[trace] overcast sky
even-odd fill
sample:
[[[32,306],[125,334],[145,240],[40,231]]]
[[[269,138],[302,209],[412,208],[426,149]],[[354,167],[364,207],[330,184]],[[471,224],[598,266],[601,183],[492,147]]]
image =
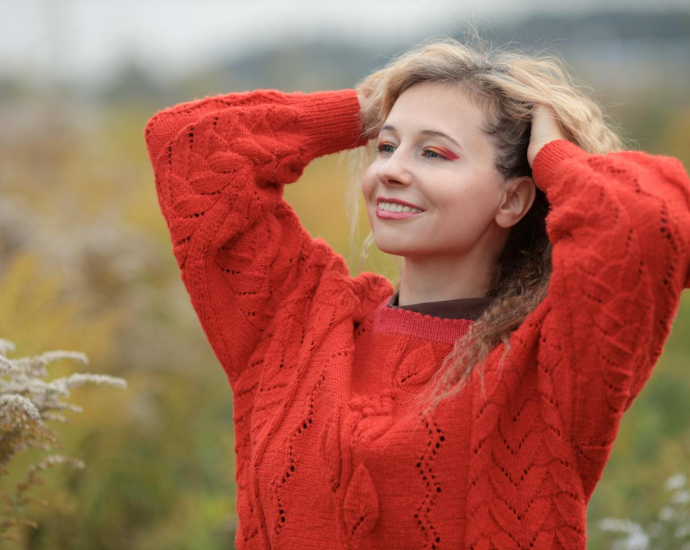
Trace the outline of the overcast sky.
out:
[[[128,55],[136,56],[153,73],[175,75],[176,70],[182,72],[191,66],[209,64],[216,58],[242,54],[248,49],[294,38],[341,37],[372,45],[394,41],[418,41],[433,34],[452,33],[463,28],[465,21],[474,20],[482,27],[499,24],[509,18],[524,17],[536,13],[580,14],[598,7],[647,10],[654,8],[682,8],[690,10],[690,0],[522,0],[285,0],[278,1],[250,0],[0,0],[0,76],[23,74],[35,79],[49,76],[103,79],[112,73],[119,60]]]

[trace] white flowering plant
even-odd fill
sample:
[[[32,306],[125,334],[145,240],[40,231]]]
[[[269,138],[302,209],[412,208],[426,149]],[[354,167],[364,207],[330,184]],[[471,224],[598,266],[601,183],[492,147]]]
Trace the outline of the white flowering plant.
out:
[[[44,353],[38,356],[13,359],[7,358],[7,352],[15,349],[14,343],[0,337],[0,476],[8,474],[8,463],[19,452],[29,448],[39,448],[44,450],[61,449],[62,445],[46,425],[46,421],[52,420],[69,423],[68,419],[58,411],[70,410],[76,412],[83,412],[81,407],[61,401],[60,397],[69,397],[71,388],[88,383],[103,384],[126,389],[126,381],[120,378],[88,373],[74,373],[67,377],[46,381],[48,374],[46,367],[50,362],[62,359],[76,360],[88,365],[89,361],[86,355],[80,352],[58,350]],[[84,461],[59,454],[54,454],[27,468],[27,477],[16,482],[14,494],[0,491],[0,497],[5,504],[0,515],[0,540],[20,540],[7,530],[20,524],[37,528],[36,522],[21,517],[27,504],[49,505],[45,500],[28,496],[27,492],[34,485],[43,485],[43,480],[37,475],[37,471],[63,463],[68,463],[77,468],[85,468]]]
[[[610,550],[665,550],[669,549],[690,550],[690,491],[687,486],[687,476],[683,473],[675,473],[664,482],[664,489],[671,494],[668,503],[658,512],[657,519],[645,526],[627,519],[605,518],[599,521],[598,525],[600,530],[624,534],[614,542]]]

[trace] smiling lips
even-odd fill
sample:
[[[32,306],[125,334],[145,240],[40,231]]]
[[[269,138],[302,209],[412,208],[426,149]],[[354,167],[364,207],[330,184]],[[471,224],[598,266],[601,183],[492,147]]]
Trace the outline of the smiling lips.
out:
[[[419,212],[401,212],[397,213],[384,211],[377,208],[376,213],[377,218],[390,219],[399,219],[406,218],[422,214]]]
[[[425,211],[415,205],[399,199],[388,199],[379,195],[376,199],[377,203],[376,214],[377,218],[390,219],[402,219],[411,217],[422,213]],[[407,210],[403,212],[401,211],[395,212],[380,208],[380,203],[385,203],[395,205],[402,205]],[[413,212],[409,210],[413,208]]]
[[[376,215],[378,218],[389,219],[401,219],[419,215],[424,212],[393,212],[382,210],[377,206],[376,211]]]
[[[409,203],[400,199],[389,199],[382,196],[376,197],[377,204],[383,202],[398,204],[423,211],[423,209],[411,203]]]

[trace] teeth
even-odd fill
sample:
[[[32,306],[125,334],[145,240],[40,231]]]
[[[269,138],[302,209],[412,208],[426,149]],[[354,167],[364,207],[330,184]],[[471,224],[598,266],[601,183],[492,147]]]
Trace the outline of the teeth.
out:
[[[378,204],[378,208],[384,211],[393,212],[412,212],[421,213],[422,210],[401,205],[396,203],[380,202]]]

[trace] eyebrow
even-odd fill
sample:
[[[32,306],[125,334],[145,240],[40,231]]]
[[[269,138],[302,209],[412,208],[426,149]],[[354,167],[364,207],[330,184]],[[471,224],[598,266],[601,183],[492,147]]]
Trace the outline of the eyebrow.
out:
[[[461,145],[457,141],[447,134],[443,132],[437,130],[429,129],[424,129],[419,132],[420,134],[425,135],[439,136],[447,139],[456,145],[459,149],[463,149]],[[384,125],[380,131],[389,130],[395,132],[397,132],[396,128],[391,125]]]

